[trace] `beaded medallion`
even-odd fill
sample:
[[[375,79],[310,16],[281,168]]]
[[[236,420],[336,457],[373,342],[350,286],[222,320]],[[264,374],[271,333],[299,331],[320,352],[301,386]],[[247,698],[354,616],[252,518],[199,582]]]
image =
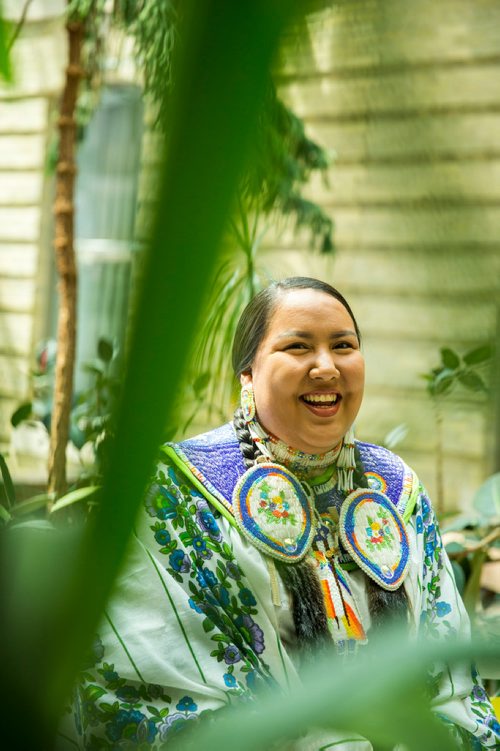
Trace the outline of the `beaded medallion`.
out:
[[[384,589],[395,590],[401,585],[407,573],[409,561],[409,542],[403,519],[388,497],[377,489],[357,489],[345,499],[340,511],[339,530],[343,544],[363,571]]]
[[[313,516],[313,506],[302,485],[294,474],[281,465],[270,462],[260,462],[249,469],[241,476],[234,489],[232,497],[232,507],[235,519],[240,530],[250,542],[263,552],[277,559],[290,563],[294,563],[302,559],[310,547],[314,533]]]

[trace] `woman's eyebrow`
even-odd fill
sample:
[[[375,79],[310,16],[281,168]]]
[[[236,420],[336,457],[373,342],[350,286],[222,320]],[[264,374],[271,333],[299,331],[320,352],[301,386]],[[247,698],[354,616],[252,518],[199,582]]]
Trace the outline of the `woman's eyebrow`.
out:
[[[314,338],[314,333],[307,331],[291,330],[280,333],[278,336],[279,339],[286,338],[301,338],[310,340]],[[341,338],[347,336],[353,336],[357,337],[355,330],[342,330],[340,331],[336,331],[331,333],[329,337],[331,339],[336,339]]]

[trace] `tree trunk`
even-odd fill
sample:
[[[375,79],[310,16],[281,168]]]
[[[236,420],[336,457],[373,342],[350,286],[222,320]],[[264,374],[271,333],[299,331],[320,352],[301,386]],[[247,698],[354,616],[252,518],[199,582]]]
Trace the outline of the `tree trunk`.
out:
[[[64,493],[66,488],[66,449],[69,433],[69,421],[71,408],[76,341],[77,268],[74,247],[74,204],[73,199],[76,168],[75,163],[76,128],[75,112],[79,81],[82,76],[81,55],[84,27],[82,21],[69,21],[67,25],[69,58],[58,123],[60,140],[56,179],[55,220],[55,251],[58,276],[59,307],[53,413],[52,411],[48,489],[58,497]]]

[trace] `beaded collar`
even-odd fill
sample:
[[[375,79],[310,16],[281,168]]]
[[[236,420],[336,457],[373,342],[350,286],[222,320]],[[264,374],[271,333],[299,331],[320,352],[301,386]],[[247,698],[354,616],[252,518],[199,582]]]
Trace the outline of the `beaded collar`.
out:
[[[353,491],[353,472],[355,467],[354,448],[354,436],[352,427],[348,432],[339,446],[322,454],[310,454],[294,448],[290,447],[278,438],[265,430],[259,422],[254,418],[247,423],[252,439],[264,456],[271,461],[284,465],[288,469],[302,481],[306,481],[313,486],[314,492],[324,492],[337,484],[340,490],[348,492]],[[320,469],[325,470],[320,476],[311,478],[311,471]]]

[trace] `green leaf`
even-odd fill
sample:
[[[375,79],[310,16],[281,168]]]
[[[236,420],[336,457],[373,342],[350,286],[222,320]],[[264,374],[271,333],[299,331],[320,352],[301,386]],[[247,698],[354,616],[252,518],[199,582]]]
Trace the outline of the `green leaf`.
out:
[[[453,541],[445,545],[445,548],[448,554],[448,555],[464,551],[465,549],[464,545],[456,541]]]
[[[487,551],[483,550],[478,550],[473,555],[471,563],[471,572],[464,589],[463,600],[467,610],[471,618],[474,617],[476,608],[479,600],[480,584],[481,574],[483,565],[487,557]]]
[[[105,695],[108,692],[103,688],[96,685],[89,685],[85,690],[85,697],[88,701],[92,701]]]
[[[500,518],[500,473],[496,473],[488,478],[479,488],[473,498],[472,503],[474,507],[481,515],[488,525],[495,519]]]
[[[468,389],[477,392],[487,392],[486,386],[483,380],[476,372],[472,371],[460,371],[457,376],[461,384]]]
[[[105,338],[100,338],[97,346],[98,356],[103,362],[108,363],[112,360],[114,352],[114,348],[112,342]]]
[[[468,366],[473,365],[477,365],[488,361],[492,358],[493,354],[493,348],[491,344],[485,344],[473,349],[469,351],[463,355],[463,360]]]
[[[102,363],[96,360],[95,361],[82,364],[82,369],[87,372],[91,373],[97,376],[102,376],[104,372]]]
[[[449,391],[452,387],[454,383],[454,372],[447,368],[442,370],[435,378],[433,382],[431,382],[430,387],[432,391],[435,395],[440,395],[444,394]]]
[[[21,422],[30,418],[32,414],[33,406],[32,402],[30,401],[22,404],[15,410],[11,416],[10,420],[11,424],[14,428],[18,426]]]
[[[30,514],[43,508],[50,502],[54,500],[55,496],[51,493],[42,493],[34,496],[24,501],[13,506],[12,511],[13,516],[21,516]]]
[[[453,560],[451,564],[454,575],[455,581],[459,592],[463,596],[466,580],[465,574],[463,569],[461,565],[457,561]]]
[[[449,348],[442,348],[440,351],[443,364],[447,369],[454,370],[459,367],[460,363],[460,358],[458,354]]]
[[[66,494],[57,500],[51,508],[51,513],[58,511],[62,508],[69,506],[75,503],[87,500],[101,490],[101,486],[88,486],[86,487],[77,489]]]
[[[193,389],[197,397],[200,397],[206,389],[210,381],[210,371],[205,371],[198,376],[195,380],[193,384]]]
[[[0,520],[1,520],[5,523],[9,523],[12,519],[11,515],[7,509],[1,504],[0,505]]]
[[[1,472],[7,500],[9,507],[13,506],[16,502],[16,498],[14,485],[4,456],[0,452],[0,468]]]
[[[211,631],[215,628],[215,624],[209,618],[205,618],[202,624],[203,628],[203,629],[205,633],[209,633]]]
[[[12,75],[8,48],[7,31],[7,27],[2,17],[2,8],[0,2],[0,75],[7,81],[12,81]]]

